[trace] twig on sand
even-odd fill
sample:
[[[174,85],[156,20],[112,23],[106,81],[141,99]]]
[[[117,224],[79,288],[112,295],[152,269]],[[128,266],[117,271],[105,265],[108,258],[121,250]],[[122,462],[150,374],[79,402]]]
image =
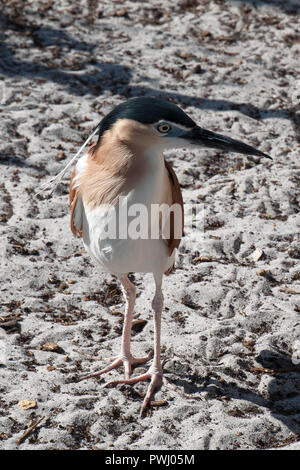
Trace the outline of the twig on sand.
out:
[[[38,419],[24,432],[22,436],[18,439],[17,444],[20,445],[31,432],[39,425],[44,418],[44,416],[42,416],[42,417]]]

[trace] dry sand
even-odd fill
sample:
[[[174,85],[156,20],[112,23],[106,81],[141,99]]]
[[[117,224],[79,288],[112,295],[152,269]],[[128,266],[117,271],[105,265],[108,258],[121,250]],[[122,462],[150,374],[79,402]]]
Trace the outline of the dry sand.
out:
[[[299,256],[299,89],[299,1],[267,1],[183,0],[165,1],[30,1],[14,0],[1,3],[0,34],[1,152],[0,201],[1,241],[0,383],[0,448],[5,449],[236,449],[300,448],[300,389]],[[147,95],[171,98],[203,127],[241,139],[272,155],[274,162],[208,150],[168,152],[167,157],[180,177],[185,203],[202,203],[205,211],[205,236],[202,240],[188,225],[177,258],[177,271],[164,281],[165,305],[163,316],[162,346],[166,378],[194,397],[190,400],[163,388],[154,397],[163,402],[141,420],[138,414],[146,384],[100,389],[106,379],[118,377],[122,370],[112,372],[109,376],[76,383],[76,377],[105,365],[105,358],[119,351],[124,304],[116,281],[98,270],[69,230],[67,176],[51,198],[33,195],[35,190],[63,167],[92,129],[112,107],[130,97]],[[144,354],[152,349],[153,327],[150,305],[153,292],[152,276],[136,274],[137,292],[136,317],[143,320],[133,333],[133,353]],[[18,446],[17,441],[32,422],[44,416],[38,427]],[[17,404],[22,400],[33,400],[32,408],[24,410]]]

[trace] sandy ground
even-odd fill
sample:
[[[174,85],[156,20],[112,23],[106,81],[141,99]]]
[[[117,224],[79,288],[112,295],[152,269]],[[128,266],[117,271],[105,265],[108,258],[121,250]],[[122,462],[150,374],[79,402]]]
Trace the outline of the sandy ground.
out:
[[[0,448],[8,449],[228,449],[300,448],[300,391],[299,253],[299,94],[299,4],[296,0],[275,1],[177,0],[171,1],[30,1],[1,1],[0,31],[1,119],[0,165],[1,279],[0,343]],[[194,398],[188,399],[163,388],[156,395],[157,403],[142,420],[138,414],[146,384],[100,389],[107,377],[76,383],[76,377],[105,365],[105,358],[119,352],[124,304],[118,283],[111,276],[101,274],[69,230],[68,197],[68,175],[51,198],[33,192],[64,166],[93,128],[112,107],[130,97],[145,95],[171,98],[203,127],[241,139],[274,156],[272,161],[213,151],[173,151],[166,154],[180,178],[185,204],[201,204],[205,212],[203,237],[188,225],[177,258],[177,271],[165,279],[162,342],[165,376]],[[135,319],[140,319],[133,332],[133,352],[142,355],[153,348],[153,324],[150,306],[154,288],[151,275],[134,275],[138,290]],[[18,445],[18,440],[33,422],[44,416],[42,423]],[[18,402],[31,401],[30,408],[24,411]],[[109,378],[118,377],[122,370],[110,373]]]

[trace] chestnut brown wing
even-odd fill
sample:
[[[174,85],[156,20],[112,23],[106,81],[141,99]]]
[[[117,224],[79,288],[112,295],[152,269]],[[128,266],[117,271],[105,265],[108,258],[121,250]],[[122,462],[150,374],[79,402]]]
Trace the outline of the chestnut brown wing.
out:
[[[165,160],[165,165],[168,172],[171,186],[172,200],[172,204],[179,204],[181,207],[182,220],[181,224],[182,228],[180,238],[175,238],[175,231],[175,227],[174,214],[175,213],[171,212],[170,217],[170,236],[168,240],[167,240],[169,256],[172,256],[173,250],[179,246],[183,234],[184,222],[184,211],[182,194],[180,186],[176,175],[171,165]]]
[[[74,180],[76,176],[76,167],[73,171],[70,182],[69,191],[70,218],[70,225],[72,233],[76,236],[82,237],[82,222],[81,218],[82,208],[82,203],[78,187],[74,188],[73,186]],[[76,224],[75,221],[75,216],[76,218]]]

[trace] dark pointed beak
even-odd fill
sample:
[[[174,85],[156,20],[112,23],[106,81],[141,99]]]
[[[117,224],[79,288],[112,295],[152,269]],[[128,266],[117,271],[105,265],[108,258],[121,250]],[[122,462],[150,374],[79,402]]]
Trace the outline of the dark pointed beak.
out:
[[[181,135],[180,137],[186,140],[191,144],[193,144],[204,147],[209,148],[219,149],[231,152],[268,158],[272,160],[270,156],[264,153],[249,145],[233,139],[196,126],[196,127],[189,131]]]

